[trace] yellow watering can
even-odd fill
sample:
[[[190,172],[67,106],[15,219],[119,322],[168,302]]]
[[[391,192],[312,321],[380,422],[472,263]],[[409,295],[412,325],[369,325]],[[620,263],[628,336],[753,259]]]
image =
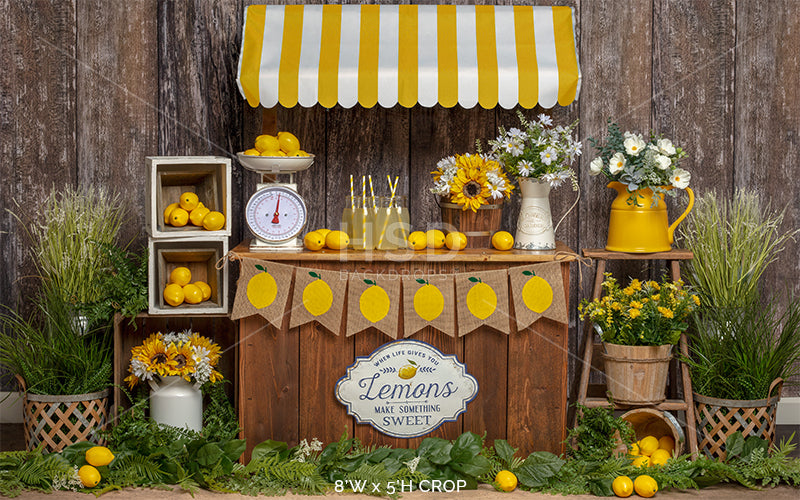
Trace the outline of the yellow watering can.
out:
[[[685,211],[670,225],[668,221],[668,216],[663,193],[654,194],[650,188],[638,189],[638,206],[631,204],[627,201],[631,194],[627,190],[627,186],[614,180],[606,186],[617,191],[617,195],[611,206],[608,235],[606,250],[633,253],[649,253],[667,251],[671,250],[674,239],[674,231],[678,224],[688,215],[694,204],[694,193],[689,187],[685,189],[689,196],[689,202]],[[658,197],[658,203],[652,207],[654,196]]]

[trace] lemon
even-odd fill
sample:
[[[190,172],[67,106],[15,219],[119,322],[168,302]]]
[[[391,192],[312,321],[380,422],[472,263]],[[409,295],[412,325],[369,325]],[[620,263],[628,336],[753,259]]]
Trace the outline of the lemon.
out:
[[[672,453],[675,448],[675,443],[674,438],[668,435],[666,435],[659,438],[658,443],[659,443],[658,448],[666,450]]]
[[[408,239],[409,247],[415,250],[422,250],[426,248],[427,242],[426,234],[421,231],[415,231],[410,233]]]
[[[640,454],[639,447],[637,443],[633,443],[631,446],[631,451],[630,449],[629,455],[635,456],[639,456]]]
[[[165,288],[163,294],[164,299],[169,305],[174,306],[178,306],[182,304],[184,300],[184,294],[182,286],[174,283],[169,283]]]
[[[281,154],[282,152],[278,150],[266,150],[260,154],[260,156],[271,157],[276,157],[285,156],[285,154]]]
[[[487,318],[493,314],[497,305],[497,296],[493,289],[486,284],[479,281],[471,287],[467,294],[466,303],[468,309],[473,315],[482,320]],[[470,277],[470,281],[479,279]]]
[[[376,282],[371,280],[364,280],[365,283],[372,285],[363,292],[359,299],[359,307],[362,315],[372,323],[376,323],[383,319],[388,314],[390,307],[390,300],[385,290],[376,284]]]
[[[330,229],[324,228],[319,228],[321,229],[316,229],[315,232],[319,233],[323,238],[323,239],[327,237],[328,233],[332,232],[331,231]]]
[[[417,282],[425,284],[416,291],[413,298],[413,307],[415,312],[423,319],[427,321],[432,321],[441,315],[444,307],[444,299],[440,290],[435,286],[422,279],[418,279]]]
[[[317,251],[324,248],[326,240],[324,236],[314,230],[305,235],[304,240],[304,244],[307,249],[313,251]]]
[[[530,271],[524,271],[523,274],[532,276],[523,287],[521,294],[524,304],[531,310],[537,313],[541,313],[548,309],[552,303],[553,299],[553,290],[547,281],[540,277],[536,276]]]
[[[179,203],[173,203],[169,205],[168,205],[164,211],[163,213],[164,219],[165,224],[170,224],[171,222],[171,217],[170,217],[172,212],[175,208],[179,207]]]
[[[277,285],[274,279],[266,270],[263,266],[257,264],[256,268],[264,272],[254,275],[248,282],[246,292],[248,299],[255,308],[260,309],[268,306],[273,303],[277,295]]]
[[[202,281],[197,281],[192,284],[201,289],[202,295],[202,300],[204,301],[210,299],[212,292],[211,287],[206,283]]]
[[[495,249],[504,251],[509,250],[513,247],[514,242],[514,238],[509,232],[505,231],[497,231],[492,237],[491,241],[492,245]]]
[[[258,156],[261,154],[260,153],[257,149],[253,148],[252,148],[244,151],[244,154],[248,156]]]
[[[467,242],[467,238],[465,234],[460,232],[454,231],[447,234],[445,238],[445,244],[448,249],[456,251],[462,250],[466,248]]]
[[[409,360],[409,363],[400,368],[398,372],[398,376],[402,379],[410,379],[414,377],[417,371],[417,367],[410,363],[414,363]]]
[[[649,466],[649,457],[647,456],[640,455],[635,458],[632,462],[632,466],[638,468],[645,468]]]
[[[211,231],[215,231],[219,230],[223,228],[225,224],[225,216],[221,212],[215,211],[210,211],[203,219],[203,225],[204,229]]]
[[[651,456],[654,451],[659,448],[659,443],[658,439],[653,436],[647,436],[638,441],[640,452],[641,454],[647,456]]]
[[[501,490],[506,492],[510,492],[516,489],[517,483],[517,477],[511,472],[507,470],[502,470],[497,473],[494,481]]]
[[[113,453],[106,447],[102,446],[95,446],[86,451],[85,456],[86,461],[91,465],[96,467],[99,466],[103,466],[107,465],[113,461],[115,457]]]
[[[277,151],[280,147],[278,139],[274,136],[265,134],[257,137],[254,144],[256,150],[262,153],[268,150],[273,151]]]
[[[101,479],[101,476],[99,472],[94,466],[90,465],[84,465],[78,470],[78,475],[83,485],[88,488],[92,488],[98,485]]]
[[[170,216],[170,224],[176,227],[182,227],[186,225],[189,219],[189,214],[184,208],[177,207],[171,211]]]
[[[640,475],[635,479],[634,484],[634,489],[637,494],[642,497],[649,498],[654,496],[658,490],[658,485],[656,481],[651,477],[647,475]]]
[[[664,465],[672,455],[669,451],[662,449],[656,449],[650,457],[650,465]]]
[[[301,149],[299,141],[296,136],[288,132],[279,132],[277,141],[278,140],[281,150],[288,154],[291,154]]]
[[[426,243],[427,247],[437,249],[442,248],[445,244],[445,236],[443,232],[439,230],[429,230],[425,233],[426,237]]]
[[[325,242],[327,247],[332,249],[339,250],[344,249],[348,246],[350,241],[349,237],[346,232],[340,231],[331,231],[326,235]]]
[[[196,193],[190,192],[184,192],[180,198],[180,207],[188,212],[194,209],[198,206],[199,199]]]
[[[210,209],[209,209],[201,204],[189,213],[189,220],[192,225],[202,227],[203,218],[210,213]]]
[[[186,303],[193,304],[197,304],[203,301],[203,294],[200,288],[193,284],[188,284],[183,286],[184,300]]]
[[[191,281],[191,271],[187,267],[179,266],[172,270],[170,274],[168,283],[173,283],[177,284],[181,287],[190,283]]]
[[[320,275],[314,272],[308,272],[311,276],[317,278],[305,287],[302,294],[302,299],[304,307],[314,316],[319,316],[327,312],[332,305],[333,299],[332,291],[327,283],[321,279]]]
[[[613,480],[612,485],[612,489],[614,493],[617,497],[621,497],[626,498],[632,495],[634,489],[633,482],[628,476],[618,476]]]

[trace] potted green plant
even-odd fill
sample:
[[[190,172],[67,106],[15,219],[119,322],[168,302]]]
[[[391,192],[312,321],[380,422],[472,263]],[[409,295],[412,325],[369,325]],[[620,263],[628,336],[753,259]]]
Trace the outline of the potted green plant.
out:
[[[627,404],[653,404],[664,400],[667,374],[673,346],[680,340],[680,336],[688,327],[687,318],[699,302],[698,297],[681,287],[681,282],[672,282],[665,278],[662,282],[633,279],[627,287],[621,288],[615,278],[606,272],[602,285],[605,296],[591,301],[584,299],[579,307],[580,318],[591,320],[602,339],[605,352],[603,356],[608,389],[615,401]]]
[[[694,252],[694,259],[688,262],[686,278],[701,300],[688,333],[690,344],[687,362],[690,366],[697,414],[700,448],[710,457],[725,458],[725,438],[738,431],[774,442],[775,415],[783,381],[797,374],[800,357],[800,299],[793,296],[784,299],[773,293],[761,296],[760,280],[764,272],[799,230],[780,232],[783,214],[762,205],[758,195],[751,191],[738,191],[733,197],[721,199],[714,193],[708,193],[699,199],[697,208],[682,231],[684,246]]]

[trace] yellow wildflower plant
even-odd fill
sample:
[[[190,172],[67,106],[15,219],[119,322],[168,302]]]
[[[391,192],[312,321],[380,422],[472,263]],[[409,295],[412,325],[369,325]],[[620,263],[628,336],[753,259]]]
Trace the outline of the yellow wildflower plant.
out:
[[[131,389],[140,381],[145,381],[166,376],[179,376],[190,382],[201,385],[207,382],[215,383],[223,378],[220,372],[215,370],[220,358],[220,347],[209,339],[187,330],[183,332],[173,332],[164,334],[160,332],[151,334],[142,344],[131,349],[131,360],[129,368],[130,375],[124,379]]]
[[[484,155],[463,154],[444,158],[437,165],[437,170],[432,172],[434,183],[431,192],[439,195],[450,202],[461,206],[463,210],[471,209],[474,213],[482,205],[502,202],[503,197],[509,198],[514,187],[497,161]]]
[[[623,345],[653,345],[676,344],[688,325],[686,321],[688,316],[699,304],[697,296],[682,287],[682,281],[672,282],[665,278],[662,282],[633,280],[628,286],[621,288],[617,280],[607,272],[602,286],[605,296],[591,301],[584,299],[579,306],[580,318],[592,321],[600,332],[603,341]]]

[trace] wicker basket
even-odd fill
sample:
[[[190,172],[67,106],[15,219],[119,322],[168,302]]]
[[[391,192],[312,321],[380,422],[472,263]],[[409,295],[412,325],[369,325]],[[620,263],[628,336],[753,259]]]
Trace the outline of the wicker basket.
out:
[[[732,400],[712,398],[694,393],[699,447],[708,457],[726,460],[725,443],[728,437],[738,431],[746,437],[751,436],[758,436],[768,441],[771,446],[774,442],[776,422],[776,413],[783,383],[783,379],[777,378],[770,385],[767,399],[755,400]]]
[[[22,378],[17,375],[23,394],[24,432],[27,450],[32,450],[41,445],[45,451],[57,452],[72,444],[88,440],[102,445],[105,441],[98,436],[98,431],[105,430],[108,420],[108,406],[109,388],[98,392],[75,395],[45,395],[29,394]]]
[[[685,438],[683,430],[675,417],[668,412],[656,410],[651,408],[638,408],[629,411],[620,416],[621,419],[630,423],[635,433],[635,438],[637,441],[647,436],[653,436],[657,438],[664,436],[669,436],[673,438],[675,445],[673,450],[671,450],[673,456],[678,456],[682,451]]]
[[[671,356],[672,345],[651,346],[625,346],[604,342],[605,353],[603,355],[607,387],[615,402],[625,404],[655,404],[661,402],[665,399],[665,392],[668,370]]]
[[[502,219],[502,202],[495,204],[480,206],[476,213],[469,209],[463,210],[461,206],[444,200],[438,200],[441,211],[444,232],[459,231],[467,235],[467,248],[490,248],[492,235],[500,230]]]

